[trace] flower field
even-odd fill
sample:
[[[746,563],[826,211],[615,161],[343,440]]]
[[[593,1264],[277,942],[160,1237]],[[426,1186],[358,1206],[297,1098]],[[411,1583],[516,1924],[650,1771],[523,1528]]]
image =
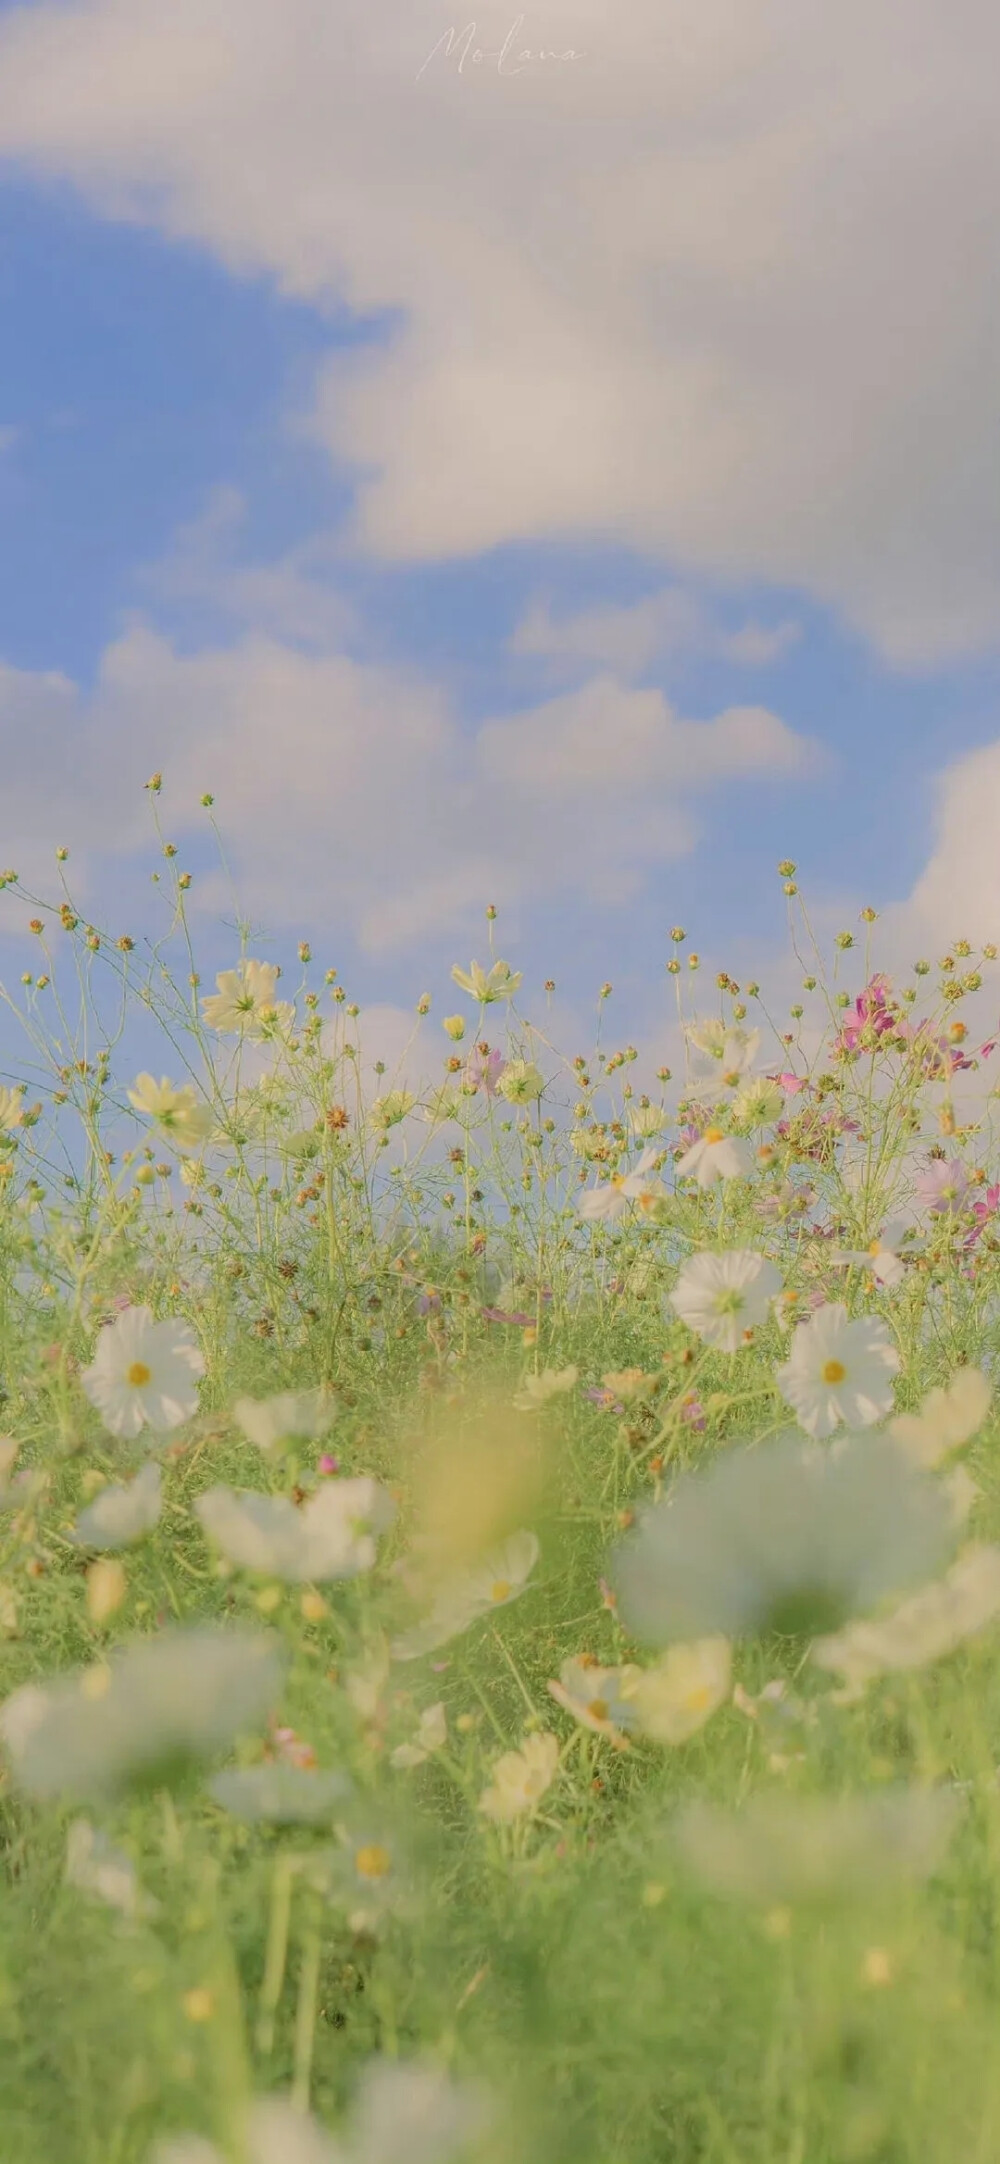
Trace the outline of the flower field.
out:
[[[5,1078],[0,1097],[0,2154],[12,2164],[842,2164],[994,2164],[1000,2144],[1000,1470],[997,1404],[1000,1173],[987,1016],[995,951],[964,943],[902,971],[877,967],[871,921],[809,953],[790,1015],[723,972],[707,984],[679,927],[666,942],[665,1008],[675,1072],[609,1043],[610,985],[587,1048],[550,1043],[542,993],[493,948],[415,1002],[414,1047],[397,1074],[376,1071],[349,987],[305,942],[280,969],[235,935],[231,966],[203,983],[177,872],[169,938],[149,944],[89,924],[70,893],[40,899],[5,872],[4,929],[23,936],[31,966],[4,989]],[[811,935],[791,863],[782,864],[796,954]]]

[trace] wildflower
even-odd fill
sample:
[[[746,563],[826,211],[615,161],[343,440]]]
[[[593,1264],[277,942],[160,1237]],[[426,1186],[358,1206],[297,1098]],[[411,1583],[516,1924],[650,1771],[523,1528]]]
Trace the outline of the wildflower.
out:
[[[230,1562],[249,1570],[274,1576],[289,1584],[352,1578],[372,1568],[376,1558],[376,1536],[389,1526],[396,1508],[386,1490],[370,1476],[328,1481],[299,1509],[285,1497],[271,1497],[218,1485],[197,1497],[194,1508],[202,1525]]]
[[[252,2105],[247,2116],[245,2149],[247,2164],[449,2164],[485,2126],[488,2110],[483,2096],[470,2084],[457,2084],[438,2068],[380,2058],[370,2063],[364,2074],[345,2141],[329,2139],[316,2120],[295,2103],[272,2096]],[[158,2145],[150,2164],[225,2164],[217,2145],[195,2136],[183,2136]]]
[[[544,1078],[537,1064],[518,1059],[507,1063],[497,1083],[497,1093],[511,1103],[521,1104],[534,1102],[540,1097],[545,1087]]]
[[[512,1401],[518,1410],[537,1410],[555,1396],[564,1394],[574,1388],[578,1379],[578,1370],[576,1366],[569,1366],[561,1370],[546,1369],[540,1373],[527,1375],[520,1391]]]
[[[641,1733],[653,1741],[673,1746],[682,1744],[702,1728],[727,1697],[731,1686],[731,1650],[727,1638],[715,1636],[671,1647],[662,1660],[652,1668],[629,1671],[623,1686],[623,1696]]]
[[[459,986],[483,1005],[511,998],[522,982],[522,972],[512,972],[505,961],[497,959],[486,972],[475,960],[471,963],[469,972],[462,971],[456,964],[451,971],[451,977]]]
[[[412,1903],[413,1889],[406,1858],[396,1836],[381,1822],[358,1818],[338,1828],[339,1845],[318,1859],[318,1878],[324,1892],[345,1914],[350,1930],[374,1935],[386,1917],[404,1909]]]
[[[455,1090],[445,1085],[441,1085],[431,1093],[424,1109],[424,1117],[433,1126],[459,1117],[460,1099]]]
[[[0,1086],[0,1130],[8,1132],[21,1125],[24,1119],[23,1090]]]
[[[158,1523],[162,1507],[161,1474],[158,1464],[147,1463],[130,1483],[105,1487],[77,1519],[72,1537],[78,1544],[99,1550],[113,1550],[137,1540]]]
[[[841,1422],[856,1428],[872,1425],[893,1408],[891,1376],[897,1372],[901,1363],[883,1322],[873,1318],[849,1319],[844,1305],[825,1303],[793,1332],[789,1360],[775,1373],[779,1389],[794,1410],[802,1427],[813,1437],[828,1437]]]
[[[447,1721],[443,1702],[439,1701],[422,1712],[414,1738],[397,1746],[390,1755],[390,1765],[396,1769],[412,1769],[424,1763],[437,1751],[443,1748],[447,1740]]]
[[[631,1173],[615,1175],[612,1179],[581,1195],[578,1206],[580,1214],[587,1222],[602,1221],[613,1222],[625,1214],[630,1204],[634,1202],[643,1214],[651,1212],[668,1197],[664,1183],[652,1172],[661,1154],[653,1147],[643,1152]]]
[[[883,1035],[900,1031],[900,1012],[891,994],[890,982],[883,974],[876,974],[856,999],[836,1038],[836,1048],[849,1054],[856,1052],[862,1044],[875,1045]]]
[[[127,1094],[133,1107],[151,1118],[164,1137],[183,1153],[194,1152],[201,1148],[215,1130],[216,1120],[211,1105],[200,1099],[191,1084],[175,1088],[164,1076],[158,1084],[150,1073],[143,1072],[137,1077],[135,1085]]]
[[[952,1216],[961,1212],[969,1187],[969,1181],[963,1164],[960,1159],[946,1160],[932,1160],[915,1180],[915,1195],[930,1215]]]
[[[897,1251],[907,1229],[903,1220],[898,1219],[888,1222],[880,1234],[863,1250],[847,1250],[834,1252],[828,1259],[835,1267],[862,1265],[868,1268],[879,1284],[891,1289],[901,1282],[905,1274],[905,1263]]]
[[[205,1362],[189,1324],[171,1319],[155,1322],[149,1307],[128,1305],[98,1334],[93,1361],[80,1375],[81,1385],[111,1433],[125,1439],[135,1439],[146,1422],[158,1432],[169,1431],[190,1417],[198,1407],[196,1380],[205,1373]]]
[[[751,1164],[749,1147],[742,1139],[727,1135],[723,1129],[710,1125],[698,1139],[688,1148],[677,1162],[675,1169],[677,1177],[695,1176],[700,1187],[710,1186],[721,1180],[746,1176]]]
[[[933,1466],[972,1439],[986,1419],[991,1404],[991,1388],[986,1376],[977,1368],[963,1367],[958,1369],[947,1385],[930,1392],[917,1414],[900,1413],[889,1424],[889,1431],[923,1466]]]
[[[526,1813],[532,1813],[555,1779],[559,1760],[559,1742],[550,1732],[529,1734],[521,1749],[503,1754],[494,1764],[492,1783],[481,1793],[479,1809],[496,1822],[507,1823]]]
[[[930,1576],[944,1561],[954,1542],[949,1500],[931,1476],[909,1463],[895,1442],[880,1435],[845,1437],[835,1450],[825,1450],[790,1433],[750,1449],[736,1450],[677,1480],[668,1496],[650,1507],[618,1551],[613,1575],[626,1625],[654,1644],[716,1636],[815,1635]]]
[[[965,1240],[966,1247],[974,1246],[982,1236],[988,1224],[1000,1208],[1000,1183],[987,1185],[984,1195],[972,1203],[972,1215],[975,1221]]]
[[[630,1686],[640,1672],[634,1665],[604,1667],[583,1657],[563,1661],[558,1682],[550,1681],[548,1687],[551,1695],[581,1726],[620,1745],[624,1741],[622,1731],[634,1726],[637,1716],[630,1695]]]
[[[395,1660],[410,1660],[436,1648],[461,1633],[482,1616],[509,1604],[525,1590],[539,1556],[539,1544],[535,1533],[525,1530],[515,1532],[503,1545],[484,1559],[477,1567],[442,1587],[427,1618],[394,1640],[390,1651]]]
[[[266,1823],[288,1826],[329,1822],[337,1806],[352,1793],[352,1784],[344,1771],[306,1768],[290,1763],[266,1763],[254,1766],[229,1769],[217,1775],[209,1784],[209,1793],[222,1808],[245,1823]]]
[[[465,1032],[465,1018],[460,1015],[452,1015],[443,1018],[442,1026],[446,1033],[453,1042],[459,1042],[463,1039]]]
[[[0,1737],[17,1783],[35,1798],[72,1797],[85,1801],[113,1800],[137,1782],[161,1784],[187,1763],[212,1756],[263,1721],[278,1692],[282,1670],[280,1650],[271,1636],[208,1626],[172,1629],[111,1654],[104,1665],[74,1672],[43,1686],[26,1684],[0,1705]]]
[[[980,1634],[1000,1615],[1000,1547],[983,1545],[966,1550],[940,1580],[924,1587],[882,1618],[850,1622],[839,1632],[816,1639],[810,1654],[817,1665],[840,1676],[845,1687],[841,1695],[852,1700],[861,1695],[869,1682],[880,1675],[918,1669],[949,1654],[967,1640]]]
[[[708,1344],[729,1353],[736,1353],[745,1341],[747,1331],[766,1320],[771,1302],[781,1293],[781,1280],[777,1269],[760,1254],[749,1250],[730,1250],[719,1254],[705,1253],[693,1255],[683,1267],[669,1300],[678,1316]]]
[[[506,1066],[504,1056],[499,1047],[491,1048],[487,1045],[477,1045],[469,1055],[464,1072],[464,1086],[467,1092],[473,1094],[482,1091],[488,1098],[495,1095]]]
[[[282,1392],[263,1400],[241,1397],[233,1403],[232,1416],[246,1437],[266,1455],[293,1439],[316,1439],[327,1431],[336,1414],[336,1402],[328,1392],[318,1389],[299,1392]]]
[[[663,1131],[666,1119],[664,1108],[651,1105],[635,1105],[629,1108],[628,1120],[634,1139],[642,1141],[651,1141]]]
[[[401,1123],[413,1109],[417,1101],[414,1095],[402,1088],[388,1093],[375,1100],[370,1109],[370,1118],[373,1125],[384,1132],[393,1126]]]
[[[687,1806],[674,1821],[674,1837],[685,1864],[714,1892],[771,1906],[801,1900],[831,1900],[839,1906],[847,1895],[868,1898],[889,1882],[925,1878],[935,1870],[949,1842],[962,1805],[949,1789],[898,1788],[845,1798],[757,1796],[738,1812],[699,1802]]]
[[[784,1101],[781,1091],[773,1081],[765,1077],[749,1079],[737,1092],[732,1101],[733,1118],[740,1128],[755,1129],[769,1124],[780,1116]]]
[[[275,994],[279,971],[278,966],[244,957],[234,969],[221,972],[216,977],[217,993],[203,999],[202,1007],[205,1024],[222,1033],[244,1033],[255,1038],[266,1035],[275,1025],[287,1029],[294,1020],[294,1007],[286,1002],[276,1002]]]
[[[759,1030],[746,1031],[739,1027],[725,1024],[721,1019],[690,1026],[686,1032],[688,1041],[702,1057],[695,1060],[695,1078],[704,1095],[719,1096],[738,1087],[751,1070],[760,1045],[761,1035]]]
[[[105,1835],[96,1829],[85,1819],[76,1819],[68,1829],[65,1870],[66,1883],[95,1896],[127,1917],[154,1914],[158,1904],[142,1894],[133,1862],[124,1852],[114,1847]]]

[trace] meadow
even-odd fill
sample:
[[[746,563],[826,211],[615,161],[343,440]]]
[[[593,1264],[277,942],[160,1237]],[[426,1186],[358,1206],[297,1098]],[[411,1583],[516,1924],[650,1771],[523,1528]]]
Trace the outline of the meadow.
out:
[[[135,939],[87,921],[60,852],[58,893],[39,897],[3,873],[3,927],[23,945],[25,969],[2,988],[7,1068],[0,1096],[0,2152],[5,2164],[929,2164],[994,2164],[1000,2147],[1000,1466],[996,1404],[1000,1222],[991,1042],[979,1025],[997,953],[962,941],[891,976],[878,968],[872,910],[820,952],[789,861],[780,866],[804,996],[772,1015],[759,987],[705,972],[680,926],[664,933],[664,1003],[681,1055],[640,1086],[637,1048],[613,1043],[613,988],[599,988],[592,1043],[558,1049],[489,912],[481,958],[413,1002],[427,1083],[373,1069],[350,988],[304,941],[279,969],[235,934],[230,968],[201,980],[184,873],[162,835],[168,908],[162,940]]]

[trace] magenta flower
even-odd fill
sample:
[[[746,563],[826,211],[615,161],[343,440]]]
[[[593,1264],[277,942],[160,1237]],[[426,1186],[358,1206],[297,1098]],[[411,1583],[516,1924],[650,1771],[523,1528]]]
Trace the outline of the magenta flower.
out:
[[[487,1322],[525,1327],[532,1326],[535,1322],[535,1315],[526,1311],[507,1311],[494,1307],[484,1307],[481,1311],[482,1319]]]
[[[976,1223],[967,1236],[965,1242],[966,1247],[974,1245],[981,1237],[991,1217],[995,1215],[1000,1205],[1000,1183],[987,1187],[984,1197],[973,1203],[972,1210]]]
[[[784,1071],[770,1076],[766,1078],[776,1083],[782,1090],[786,1096],[794,1096],[810,1089],[810,1082],[805,1078],[801,1078],[790,1071]]]
[[[970,1185],[962,1161],[956,1158],[951,1160],[932,1160],[915,1180],[915,1194],[928,1212],[935,1215],[955,1215],[961,1210]]]
[[[489,1097],[495,1095],[498,1082],[507,1064],[502,1051],[497,1047],[477,1045],[469,1055],[465,1071],[465,1085],[471,1092],[481,1091]]]
[[[857,997],[835,1040],[837,1047],[846,1052],[855,1052],[864,1031],[873,1031],[876,1037],[899,1029],[898,1009],[892,998],[890,982],[883,974],[876,974]]]
[[[336,1475],[339,1470],[339,1462],[337,1458],[329,1454],[323,1454],[319,1460],[319,1473],[328,1476]]]
[[[617,1414],[624,1414],[625,1406],[616,1400],[612,1391],[606,1387],[592,1386],[584,1389],[583,1394],[584,1398],[598,1406],[602,1409],[609,1410]]]

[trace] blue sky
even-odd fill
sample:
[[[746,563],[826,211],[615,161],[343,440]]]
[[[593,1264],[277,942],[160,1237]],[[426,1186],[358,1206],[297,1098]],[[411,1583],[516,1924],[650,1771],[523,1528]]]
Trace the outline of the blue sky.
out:
[[[833,382],[804,416],[801,485],[758,375],[744,470],[720,460],[714,404],[696,397],[678,450],[676,411],[656,408],[656,354],[712,340],[717,380],[760,366],[757,303],[727,325],[686,232],[685,283],[662,284],[656,227],[631,267],[622,309],[652,323],[648,375],[632,382],[629,345],[610,348],[576,386],[558,305],[579,322],[602,299],[602,242],[595,238],[592,297],[584,221],[566,284],[542,234],[530,292],[509,234],[496,239],[496,263],[514,298],[507,318],[469,270],[457,208],[435,244],[441,152],[395,84],[410,141],[398,152],[362,144],[315,167],[330,200],[330,250],[282,111],[268,111],[266,79],[246,82],[262,140],[261,172],[288,201],[287,233],[242,193],[244,152],[229,98],[209,154],[188,144],[181,92],[192,10],[177,11],[178,102],[158,102],[145,146],[142,30],[165,37],[143,0],[127,30],[108,0],[0,11],[0,153],[0,443],[0,662],[10,675],[0,717],[11,783],[0,856],[42,861],[46,810],[77,823],[90,907],[143,921],[152,856],[99,799],[48,787],[68,732],[135,793],[148,748],[170,778],[173,714],[224,691],[229,737],[206,741],[206,773],[227,832],[227,781],[273,740],[260,803],[237,805],[232,851],[247,904],[279,950],[304,933],[340,960],[357,998],[404,1003],[481,944],[482,907],[513,856],[500,948],[581,1003],[606,975],[620,983],[628,1026],[649,1027],[659,999],[669,924],[687,923],[705,954],[746,971],[781,942],[776,858],[791,853],[822,908],[905,908],[928,870],[947,894],[950,781],[978,753],[976,791],[1000,798],[995,537],[988,529],[996,415],[956,407],[955,387],[994,331],[971,303],[966,345],[879,389],[877,355],[841,411]],[[772,715],[757,750],[674,788],[648,689],[685,724],[752,707]],[[412,696],[431,745],[404,845],[409,743],[391,816],[378,816],[396,766],[391,733],[350,795],[371,713]],[[583,415],[605,410],[612,435],[648,396],[644,443],[607,458],[546,456],[561,422],[560,373]],[[560,782],[581,728],[574,701],[599,679],[608,789],[597,771],[551,877],[545,867],[576,785]],[[624,653],[585,627],[664,592],[675,596],[683,626]],[[282,802],[286,668],[310,762],[299,793]],[[283,48],[286,93],[311,119],[310,64],[256,0],[254,17]],[[196,719],[185,738],[180,847],[196,875],[210,863],[193,821]],[[540,750],[556,729],[569,732],[533,809],[531,738],[487,728],[529,713]],[[804,33],[778,7],[775,63],[793,35],[810,70],[823,55],[823,17],[808,10]],[[548,431],[532,449],[520,356],[533,338]],[[387,203],[355,238],[341,223],[360,174]],[[981,896],[964,855],[956,890],[987,927],[996,891],[986,864]],[[842,460],[826,467],[827,511],[811,502],[813,446],[827,428]],[[500,199],[486,153],[470,194],[483,233]],[[430,86],[464,156],[468,116],[452,84]],[[211,907],[198,931],[210,966],[223,966],[231,943]],[[641,733],[634,781],[614,795],[622,729]],[[358,15],[355,92],[382,82]],[[901,500],[896,515],[870,479],[883,443]],[[549,622],[548,653],[511,650],[530,617]],[[604,126],[600,77],[581,96],[578,129]],[[803,262],[792,249],[776,299],[794,315]],[[747,658],[746,626],[787,633],[769,658]],[[886,97],[888,138],[902,180],[913,154]],[[661,496],[651,499],[642,471],[645,442],[665,462]],[[870,338],[871,291],[847,290],[859,339]],[[814,387],[808,352],[786,398],[795,414]],[[348,834],[360,857],[338,886],[328,867]],[[696,78],[681,116],[693,127],[713,89]],[[862,27],[837,64],[869,66]],[[489,114],[501,150],[514,122],[510,104]],[[107,653],[124,642],[129,659],[106,692]],[[707,218],[704,263],[716,271],[720,235]],[[409,890],[423,892],[415,938],[405,930]],[[107,74],[80,78],[88,51],[105,53]],[[656,123],[627,72],[615,87]],[[766,69],[761,86],[761,142],[771,143]],[[885,208],[886,245],[898,245],[896,197]],[[945,142],[957,92],[938,90]],[[70,681],[58,698],[43,688],[52,671]],[[872,563],[871,599],[851,554]],[[695,771],[701,738],[678,746]],[[49,88],[38,92],[42,32]]]

